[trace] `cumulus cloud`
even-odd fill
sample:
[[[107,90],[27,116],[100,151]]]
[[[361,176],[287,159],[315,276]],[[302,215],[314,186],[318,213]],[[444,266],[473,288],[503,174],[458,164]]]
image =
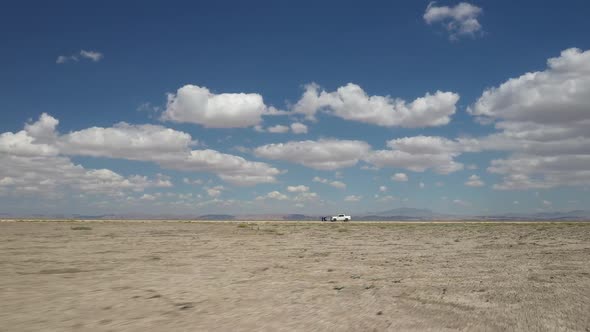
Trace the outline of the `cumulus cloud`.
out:
[[[379,189],[380,192],[385,192],[389,189],[385,186],[380,186]]]
[[[349,202],[357,202],[361,200],[362,198],[362,196],[353,195],[349,195],[344,198],[344,201]]]
[[[89,59],[94,62],[98,62],[99,61],[104,57],[102,53],[95,51],[80,50],[80,55],[82,58],[86,58]]]
[[[196,179],[192,180],[188,178],[184,177],[186,178],[183,178],[183,182],[184,184],[193,185],[199,185],[203,184],[203,181],[200,179]]]
[[[205,87],[201,87],[194,85],[186,85],[178,89],[176,93],[168,94],[168,99],[166,109],[162,115],[162,120],[183,123],[194,123],[210,128],[226,128],[249,127],[261,124],[262,115],[271,115],[277,113],[276,109],[272,108],[266,106],[261,95],[256,93],[227,93],[215,94]]]
[[[503,182],[493,187],[497,189],[514,189],[547,188],[564,185],[578,186],[590,184],[590,175],[587,165],[590,155],[590,114],[588,106],[590,102],[590,52],[573,48],[562,51],[559,57],[548,59],[547,70],[527,73],[516,78],[512,78],[498,86],[486,90],[473,106],[468,107],[468,112],[485,122],[494,124],[499,133],[493,134],[480,140],[480,146],[484,149],[514,152],[508,158],[494,160],[488,170],[504,176]]]
[[[238,185],[253,185],[259,183],[270,183],[276,181],[276,176],[282,172],[266,163],[250,161],[238,156],[222,153],[215,150],[208,149],[204,150],[193,150],[186,153],[178,154],[170,154],[153,160],[165,168],[192,172],[199,171],[215,173],[223,180],[230,183]]]
[[[139,192],[152,187],[171,187],[172,185],[168,178],[161,176],[155,179],[150,179],[145,176],[136,175],[124,176],[107,169],[88,169],[73,163],[69,158],[55,155],[19,155],[0,152],[0,178],[2,182],[0,186],[0,195],[37,195],[46,196],[61,195],[68,191],[81,191],[92,194],[104,194],[112,196],[120,196],[127,191],[135,191]]]
[[[267,128],[267,131],[271,133],[285,133],[289,132],[290,128],[290,127],[282,125],[278,125],[274,126]]]
[[[294,201],[299,202],[313,201],[317,201],[319,199],[319,195],[317,193],[313,192],[305,192],[298,194],[294,199]]]
[[[323,178],[317,177],[317,176],[312,179],[313,182],[316,182],[329,185],[339,189],[344,189],[346,188],[346,184],[342,182],[337,180],[333,180],[333,181]]]
[[[56,60],[57,65],[58,64],[64,64],[70,62],[78,62],[81,58],[84,59],[88,59],[92,61],[93,62],[97,62],[101,60],[104,56],[102,53],[95,51],[80,50],[78,53],[70,55],[59,55]]]
[[[16,133],[8,132],[0,134],[0,153],[5,154],[9,154],[15,156],[53,156],[58,154],[58,150],[55,146],[47,144],[35,144],[35,138],[31,136],[25,131],[21,131]]]
[[[456,40],[462,36],[476,36],[477,33],[481,31],[482,27],[478,20],[478,16],[484,11],[481,8],[466,2],[462,2],[453,7],[445,6],[437,6],[435,2],[430,2],[423,16],[424,19],[427,24],[441,24],[442,27],[446,29],[451,40]]]
[[[176,153],[187,150],[192,145],[196,144],[189,134],[160,126],[156,125],[131,125],[123,122],[110,127],[93,127],[69,133],[61,136],[58,145],[63,154],[130,159],[137,160],[145,160],[150,155],[158,156],[163,154]]]
[[[323,170],[332,170],[340,168],[353,166],[364,156],[369,152],[370,147],[366,142],[351,140],[325,139],[321,139],[317,141],[308,140],[304,141],[293,141],[285,143],[280,143],[264,145],[255,149],[254,152],[257,156],[274,160],[283,160],[303,165],[311,168]]]
[[[304,134],[308,133],[308,128],[305,124],[297,122],[293,123],[292,123],[290,127],[292,132],[295,134]]]
[[[263,196],[259,196],[255,199],[260,200],[268,199],[281,200],[287,200],[289,199],[288,196],[287,196],[283,194],[278,191],[273,191]]]
[[[152,125],[133,125],[121,123],[109,128],[94,127],[59,135],[56,131],[58,120],[44,113],[37,122],[26,124],[25,129],[17,133],[6,133],[0,134],[0,152],[14,156],[45,156],[68,155],[103,157],[153,162],[164,168],[185,171],[197,171],[210,172],[216,174],[224,181],[239,185],[250,185],[260,183],[275,182],[280,171],[265,163],[250,161],[238,156],[222,153],[212,149],[198,150],[191,150],[192,146],[196,143],[189,134],[160,126]]]
[[[375,199],[380,202],[389,202],[397,200],[396,196],[388,195],[383,196],[375,195]]]
[[[225,189],[223,186],[219,185],[218,186],[210,187],[205,188],[206,191],[208,196],[215,198],[219,197],[221,194]]]
[[[524,124],[551,125],[575,125],[578,121],[588,121],[588,106],[590,102],[590,97],[588,93],[590,89],[590,51],[583,52],[578,49],[573,48],[562,51],[560,57],[552,58],[547,61],[548,69],[544,71],[527,73],[517,78],[513,78],[503,83],[498,87],[487,89],[474,105],[467,109],[471,114],[495,120],[517,122]],[[552,136],[559,136],[559,132],[551,132]]]
[[[148,194],[144,194],[138,199],[146,201],[152,201],[156,200],[156,197],[154,195]]]
[[[396,173],[390,178],[394,181],[401,182],[407,182],[408,180],[408,176],[404,173]]]
[[[307,201],[313,201],[319,199],[319,197],[317,193],[309,191],[309,187],[302,185],[297,186],[288,186],[287,190],[291,193],[297,194],[292,198],[278,191],[273,191],[268,193],[268,194],[256,197],[256,200],[265,200],[270,199],[282,201],[291,201],[296,202],[300,204]]]
[[[490,172],[504,175],[502,183],[493,185],[493,189],[508,190],[537,189],[543,189],[561,186],[581,186],[590,184],[590,170],[587,165],[590,165],[590,155],[543,156],[519,155],[514,155],[506,159],[502,159],[492,160],[491,165],[488,169]]]
[[[303,192],[307,192],[309,191],[309,187],[304,185],[300,185],[296,186],[289,186],[287,187],[287,191],[292,192],[296,192],[298,193]]]
[[[473,152],[478,151],[479,147],[477,140],[451,140],[443,137],[425,136],[414,136],[401,138],[388,141],[387,146],[392,150],[380,150],[372,151],[363,159],[379,168],[388,167],[404,168],[416,172],[423,172],[428,169],[432,169],[439,174],[448,174],[463,169],[463,165],[453,159],[464,152]]]
[[[437,126],[448,124],[451,116],[456,112],[456,104],[459,99],[459,95],[455,93],[438,91],[433,94],[428,93],[423,97],[418,98],[409,103],[401,99],[388,96],[370,96],[358,85],[350,83],[332,92],[320,91],[320,87],[315,84],[309,84],[305,86],[305,91],[300,99],[293,107],[293,112],[303,114],[309,119],[315,119],[316,112],[323,111],[343,119],[389,127],[397,126],[411,128]]]
[[[77,62],[78,60],[78,56],[76,55],[64,56],[66,55],[59,55],[56,60],[56,63],[59,64],[63,64],[69,62]]]
[[[481,180],[479,176],[475,175],[471,175],[465,183],[466,186],[475,187],[481,187],[485,185],[485,183]]]
[[[281,125],[277,125],[265,128],[261,125],[255,125],[254,130],[261,133],[265,132],[281,134],[286,133],[290,131],[294,134],[304,134],[308,132],[308,127],[304,124],[297,122],[289,126]]]
[[[467,207],[471,206],[471,203],[468,202],[460,199],[457,199],[453,200],[453,202],[455,205],[464,206],[462,207]]]

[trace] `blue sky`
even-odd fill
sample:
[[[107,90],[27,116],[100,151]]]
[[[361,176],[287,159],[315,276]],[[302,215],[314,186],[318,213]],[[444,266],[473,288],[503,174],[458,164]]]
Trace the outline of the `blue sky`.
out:
[[[136,4],[105,1],[98,3],[25,1],[5,5],[0,15],[0,35],[3,45],[0,55],[0,212],[17,214],[134,212],[194,214],[217,213],[363,213],[407,206],[454,213],[479,214],[584,209],[590,202],[590,150],[590,45],[587,1],[468,1],[394,1],[293,1],[146,2]]]

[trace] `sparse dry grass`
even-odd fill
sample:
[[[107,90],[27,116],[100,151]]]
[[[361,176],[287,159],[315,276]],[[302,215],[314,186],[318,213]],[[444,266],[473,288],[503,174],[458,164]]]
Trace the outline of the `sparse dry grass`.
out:
[[[97,222],[72,225],[61,222],[7,222],[1,224],[0,249],[4,254],[0,260],[0,326],[9,326],[11,331],[54,330],[65,331],[88,330],[144,330],[159,331],[182,330],[300,330],[311,331],[486,330],[490,331],[523,330],[547,331],[562,330],[585,331],[590,325],[590,224],[576,223],[359,223],[177,222]],[[80,227],[93,232],[71,232]]]

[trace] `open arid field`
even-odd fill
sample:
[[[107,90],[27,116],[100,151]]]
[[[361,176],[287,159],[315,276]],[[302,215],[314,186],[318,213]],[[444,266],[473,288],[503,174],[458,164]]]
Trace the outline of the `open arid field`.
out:
[[[539,331],[590,331],[590,223],[403,223],[167,222],[109,221],[65,222],[0,222],[0,331],[408,331],[497,331],[516,330]]]

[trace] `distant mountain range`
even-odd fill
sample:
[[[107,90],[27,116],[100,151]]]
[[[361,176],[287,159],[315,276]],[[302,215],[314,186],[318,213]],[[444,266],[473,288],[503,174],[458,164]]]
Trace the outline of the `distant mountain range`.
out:
[[[517,220],[528,221],[536,220],[549,221],[565,221],[569,220],[576,221],[585,220],[590,221],[590,211],[584,210],[544,212],[527,214],[523,213],[511,213],[492,215],[465,215],[443,214],[427,209],[409,208],[404,207],[383,211],[352,215],[353,220],[358,221],[417,221],[440,220],[478,220],[501,221],[513,221]],[[9,219],[27,218],[40,219],[62,219],[115,220],[119,219],[128,220],[247,220],[265,220],[288,221],[311,220],[321,220],[321,215],[289,214],[266,214],[244,215],[215,214],[199,215],[181,215],[163,214],[159,215],[149,214],[109,214],[99,215],[63,214],[45,215],[41,214],[27,215],[14,215],[0,212],[0,218]]]

